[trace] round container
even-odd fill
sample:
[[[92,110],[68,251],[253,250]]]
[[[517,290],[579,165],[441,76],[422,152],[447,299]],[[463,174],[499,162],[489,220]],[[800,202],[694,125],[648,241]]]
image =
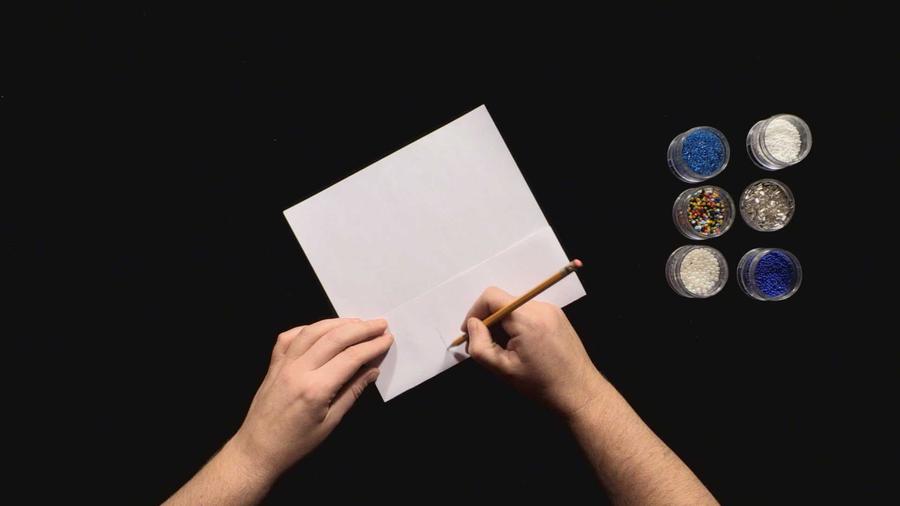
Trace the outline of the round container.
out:
[[[747,252],[741,259],[737,267],[737,277],[740,288],[749,296],[761,301],[777,301],[789,298],[798,290],[802,280],[802,270],[798,259],[788,251],[777,248],[757,248]]]
[[[766,170],[779,170],[800,162],[809,154],[812,144],[811,132],[807,124],[799,117],[788,114],[779,114],[756,123],[749,131],[746,139],[747,151],[752,161],[758,166]]]
[[[698,245],[687,245],[678,248],[670,255],[666,265],[666,278],[671,288],[681,296],[691,298],[707,298],[719,293],[726,283],[728,278],[728,265],[722,254],[713,247]]]
[[[699,126],[682,133],[675,137],[670,143],[667,154],[668,165],[676,177],[686,182],[701,182],[715,176],[724,170],[730,158],[730,148],[726,138],[719,130],[708,126]]]
[[[743,191],[739,201],[740,213],[745,223],[755,230],[765,232],[777,231],[786,226],[793,217],[796,206],[793,194],[787,185],[774,179],[762,179],[752,183]]]
[[[678,230],[689,239],[702,240],[717,237],[725,233],[734,222],[735,208],[733,201],[729,194],[721,188],[714,186],[702,186],[685,190],[676,199],[673,206],[673,220]]]

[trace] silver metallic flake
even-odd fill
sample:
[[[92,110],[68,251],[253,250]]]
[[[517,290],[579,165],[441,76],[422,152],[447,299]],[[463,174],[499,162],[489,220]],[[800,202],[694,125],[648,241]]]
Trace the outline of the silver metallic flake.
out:
[[[764,179],[751,184],[744,191],[740,200],[740,211],[745,221],[753,228],[763,231],[774,231],[783,228],[792,218],[795,208],[795,203],[790,191],[784,184],[772,179]]]

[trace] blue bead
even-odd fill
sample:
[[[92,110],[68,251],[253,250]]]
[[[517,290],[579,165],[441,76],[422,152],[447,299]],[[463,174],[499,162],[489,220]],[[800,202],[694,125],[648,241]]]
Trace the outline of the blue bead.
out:
[[[725,160],[725,146],[717,134],[708,129],[699,129],[687,135],[682,144],[682,157],[689,167],[696,173],[705,176],[709,176],[721,168]]]
[[[778,297],[787,293],[793,288],[796,278],[796,272],[794,264],[787,256],[780,252],[776,251],[770,251],[763,256],[758,262],[755,269],[755,282],[760,292],[769,297]]]

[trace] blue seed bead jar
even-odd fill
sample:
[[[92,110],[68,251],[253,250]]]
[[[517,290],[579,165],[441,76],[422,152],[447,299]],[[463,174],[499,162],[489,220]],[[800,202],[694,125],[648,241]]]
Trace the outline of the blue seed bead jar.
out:
[[[730,156],[730,147],[724,135],[717,129],[707,126],[699,126],[682,133],[675,137],[671,142],[668,149],[667,158],[668,166],[676,176],[683,181],[692,183],[699,182],[712,178],[724,170],[728,163]]]
[[[789,298],[798,290],[802,279],[802,270],[798,259],[791,253],[785,250],[777,248],[757,248],[747,252],[740,260],[737,267],[737,277],[740,288],[749,296],[761,301],[777,301]]]

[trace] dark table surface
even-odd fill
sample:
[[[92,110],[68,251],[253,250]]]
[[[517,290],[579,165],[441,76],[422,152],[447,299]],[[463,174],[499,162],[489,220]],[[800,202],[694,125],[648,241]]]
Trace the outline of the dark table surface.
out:
[[[18,470],[33,497],[61,493],[126,503],[158,503],[192,475],[237,428],[263,374],[278,331],[335,314],[280,212],[477,106],[485,103],[565,250],[587,263],[580,275],[589,295],[565,309],[599,368],[724,504],[750,504],[879,497],[896,470],[894,423],[899,354],[883,315],[896,306],[885,239],[894,234],[891,173],[897,170],[896,44],[862,40],[852,48],[842,45],[840,13],[811,39],[788,37],[775,26],[737,33],[724,28],[706,41],[672,29],[671,11],[643,15],[632,32],[609,19],[596,26],[578,16],[542,19],[501,34],[492,20],[462,22],[452,29],[386,33],[370,27],[362,40],[351,41],[338,32],[312,35],[313,18],[242,11],[186,14],[145,7],[112,12],[75,9],[52,19],[41,36],[21,39],[22,70],[0,90],[5,153],[4,248],[11,341],[13,442]],[[465,501],[494,497],[515,501],[604,502],[603,495],[570,435],[559,421],[469,361],[385,404],[371,388],[326,443],[281,478],[269,496],[271,505],[323,500]],[[680,298],[666,284],[663,265],[672,249],[688,243],[671,224],[671,201],[686,187],[666,169],[665,150],[675,134],[701,124],[717,126],[732,143],[732,162],[712,182],[737,196],[750,181],[773,175],[793,188],[798,204],[795,219],[779,233],[757,233],[741,222],[709,244],[723,251],[733,278],[719,295],[705,301]],[[742,146],[751,124],[778,112],[796,113],[810,124],[815,142],[810,156],[796,166],[773,174],[752,166]],[[741,293],[732,275],[740,255],[755,246],[782,246],[800,257],[804,284],[794,298],[778,303],[759,303]]]

